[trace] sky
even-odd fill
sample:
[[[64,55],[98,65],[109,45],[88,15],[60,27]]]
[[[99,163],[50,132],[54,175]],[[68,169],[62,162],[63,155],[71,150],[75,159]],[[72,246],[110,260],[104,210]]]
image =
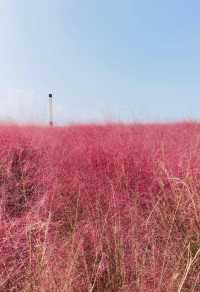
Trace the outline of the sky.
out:
[[[56,124],[65,124],[71,122],[134,121],[149,122],[172,121],[189,119],[200,120],[200,1],[196,0],[137,0],[55,0],[0,0],[0,121],[27,123],[48,123],[48,93],[52,91],[54,98],[54,119]]]

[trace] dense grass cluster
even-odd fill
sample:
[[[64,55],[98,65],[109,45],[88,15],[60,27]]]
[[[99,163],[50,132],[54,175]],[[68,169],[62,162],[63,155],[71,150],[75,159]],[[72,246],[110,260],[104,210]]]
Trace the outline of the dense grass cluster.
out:
[[[0,126],[0,291],[52,291],[89,292],[114,291],[132,292],[200,291],[200,125],[196,123],[183,123],[167,125],[104,125],[72,126],[61,128]]]

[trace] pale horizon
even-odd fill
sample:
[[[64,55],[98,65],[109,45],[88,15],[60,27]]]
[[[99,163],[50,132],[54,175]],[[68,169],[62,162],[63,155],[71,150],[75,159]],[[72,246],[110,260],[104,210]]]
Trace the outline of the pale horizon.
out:
[[[192,1],[185,3],[179,0],[175,2],[171,0],[166,2],[155,1],[154,4],[144,0],[139,2],[128,0],[122,2],[118,1],[95,1],[87,0],[83,2],[79,0],[35,1],[20,0],[16,2],[9,0],[1,0],[0,5],[0,33],[1,37],[0,56],[0,121],[9,121],[21,123],[40,123],[44,124],[48,122],[48,93],[53,92],[55,100],[54,117],[57,124],[64,124],[70,122],[99,122],[109,120],[153,122],[157,122],[188,120],[200,120],[200,58],[199,54],[200,46],[200,23],[199,16],[200,2]]]

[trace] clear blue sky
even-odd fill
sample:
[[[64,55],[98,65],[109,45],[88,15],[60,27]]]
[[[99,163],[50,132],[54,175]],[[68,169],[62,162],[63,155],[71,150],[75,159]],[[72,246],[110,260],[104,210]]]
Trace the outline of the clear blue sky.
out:
[[[58,123],[64,123],[70,121],[122,120],[159,121],[187,119],[200,119],[200,1],[170,0],[166,1],[150,0],[110,0],[0,0],[0,9],[0,120],[34,121],[43,122],[48,121],[47,110],[47,95],[50,90],[55,94],[56,100],[55,117]]]

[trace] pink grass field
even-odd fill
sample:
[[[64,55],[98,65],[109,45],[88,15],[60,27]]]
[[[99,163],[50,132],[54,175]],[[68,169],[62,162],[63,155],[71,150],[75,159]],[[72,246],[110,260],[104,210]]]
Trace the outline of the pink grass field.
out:
[[[78,125],[52,128],[45,127],[4,125],[0,126],[0,291],[36,291],[40,292],[61,291],[84,292],[100,291],[147,292],[200,291],[200,123],[188,123],[143,125],[137,124]]]

